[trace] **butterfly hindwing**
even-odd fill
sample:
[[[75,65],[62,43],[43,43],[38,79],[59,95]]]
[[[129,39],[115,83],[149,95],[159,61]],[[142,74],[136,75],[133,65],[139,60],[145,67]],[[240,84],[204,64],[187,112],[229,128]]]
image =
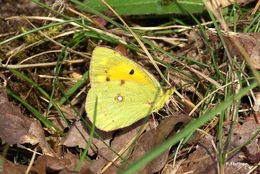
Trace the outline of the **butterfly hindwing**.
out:
[[[135,82],[127,81],[122,85],[119,81],[111,81],[106,83],[105,87],[101,86],[96,86],[95,88],[91,88],[88,94],[86,107],[88,114],[89,119],[93,122],[94,116],[94,110],[96,109],[96,126],[100,129],[104,130],[109,131],[121,128],[126,127],[143,118],[147,116],[151,113],[153,109],[153,105],[155,97],[156,92],[151,93],[150,89],[147,89],[147,86],[134,83]],[[96,108],[95,107],[95,103],[97,100]]]

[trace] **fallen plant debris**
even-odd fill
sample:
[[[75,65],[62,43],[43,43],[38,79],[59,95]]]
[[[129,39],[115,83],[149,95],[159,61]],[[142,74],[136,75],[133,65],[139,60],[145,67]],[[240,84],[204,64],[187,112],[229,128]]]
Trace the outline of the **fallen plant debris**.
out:
[[[1,129],[0,133],[0,137],[3,143],[7,143],[11,145],[17,144],[18,145],[22,144],[29,143],[33,145],[39,144],[44,154],[55,156],[55,154],[46,141],[43,129],[39,121],[25,116],[21,113],[20,109],[11,102],[8,99],[6,91],[2,91],[0,94],[0,129]]]
[[[241,54],[241,50],[238,49],[234,43],[234,41],[240,43],[247,53],[250,59],[249,61],[251,61],[254,68],[259,69],[260,69],[260,33],[240,33],[230,32],[227,34],[223,32],[222,35],[231,53],[232,57],[237,56],[241,58],[243,58],[243,55]],[[217,33],[214,31],[209,30],[208,32],[209,36],[210,39],[215,40],[216,46],[217,44]]]
[[[157,127],[146,132],[137,140],[135,147],[129,161],[133,162],[137,160],[142,156],[156,147],[166,140],[169,136],[174,136],[174,134],[181,126],[182,125],[187,124],[191,119],[187,116],[183,114],[179,113],[175,113],[173,117],[169,117],[163,120]],[[154,173],[158,172],[163,169],[168,160],[169,156],[169,153],[170,149],[169,149],[163,153],[144,168],[138,172],[146,174],[144,173]]]

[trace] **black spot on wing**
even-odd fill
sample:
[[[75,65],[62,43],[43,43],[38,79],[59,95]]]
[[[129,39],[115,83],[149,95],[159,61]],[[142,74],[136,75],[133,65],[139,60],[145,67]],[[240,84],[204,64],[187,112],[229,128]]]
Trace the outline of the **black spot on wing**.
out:
[[[109,77],[106,77],[106,80],[107,82],[111,80],[110,79]]]
[[[131,75],[133,75],[135,71],[133,70],[135,69],[131,69],[129,73]]]
[[[120,83],[120,85],[124,85],[125,84],[125,80],[121,80]]]

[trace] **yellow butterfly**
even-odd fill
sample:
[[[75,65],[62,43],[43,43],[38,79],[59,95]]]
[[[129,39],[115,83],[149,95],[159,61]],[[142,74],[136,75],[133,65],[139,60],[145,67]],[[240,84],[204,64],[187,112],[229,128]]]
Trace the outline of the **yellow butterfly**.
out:
[[[89,119],[92,123],[95,118],[95,126],[101,130],[106,131],[110,131],[126,127],[149,115],[153,112],[157,111],[163,107],[164,103],[168,101],[170,96],[174,91],[173,87],[164,91],[158,81],[147,71],[142,68],[142,67],[131,60],[123,56],[111,49],[103,47],[96,47],[93,52],[93,53],[90,65],[90,78],[91,88],[88,92],[85,108]]]

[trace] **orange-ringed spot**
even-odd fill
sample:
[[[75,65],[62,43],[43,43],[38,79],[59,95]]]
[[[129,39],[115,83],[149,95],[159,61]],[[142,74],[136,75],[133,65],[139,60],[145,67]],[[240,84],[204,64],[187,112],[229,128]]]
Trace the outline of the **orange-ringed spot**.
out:
[[[116,101],[121,102],[123,101],[123,96],[119,94],[115,97],[115,99]]]

